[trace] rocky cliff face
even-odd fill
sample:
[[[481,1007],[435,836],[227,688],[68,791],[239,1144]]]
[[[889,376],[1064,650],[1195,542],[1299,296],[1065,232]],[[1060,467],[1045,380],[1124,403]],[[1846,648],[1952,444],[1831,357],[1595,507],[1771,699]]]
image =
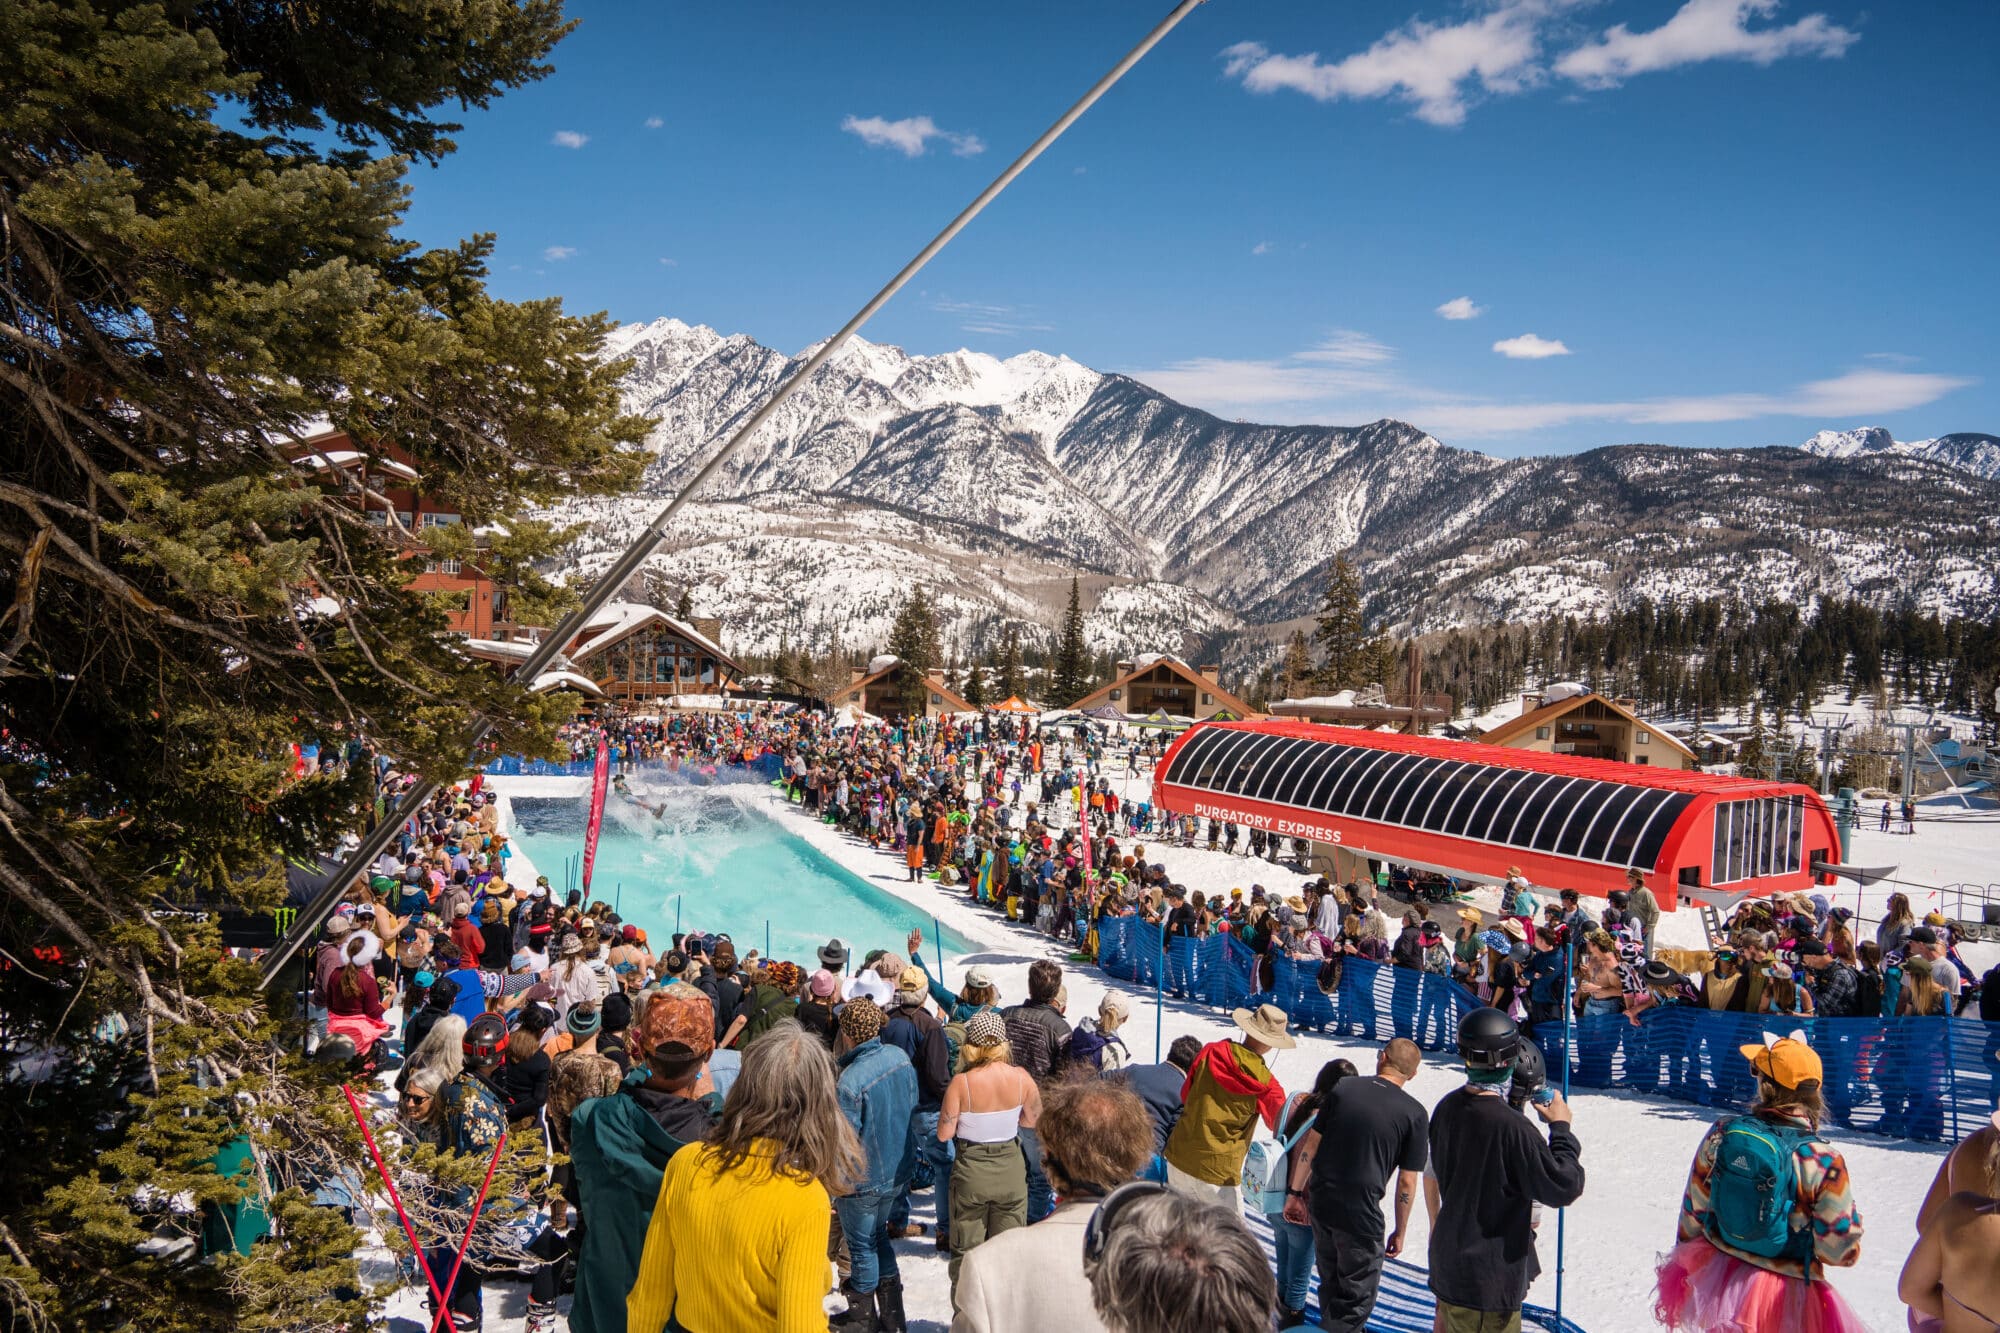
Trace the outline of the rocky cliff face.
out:
[[[1880,429],[1820,433],[1801,448],[1698,449],[1626,444],[1568,456],[1503,460],[1445,445],[1413,425],[1386,420],[1359,427],[1288,427],[1226,422],[1128,379],[1035,351],[1004,360],[968,351],[926,357],[855,339],[738,452],[687,511],[654,564],[724,618],[736,647],[878,645],[907,590],[920,582],[937,595],[955,651],[969,649],[1004,621],[1051,625],[1074,572],[1084,580],[1092,641],[1112,649],[1262,653],[1315,605],[1328,562],[1343,550],[1361,568],[1375,617],[1419,628],[1605,610],[1632,600],[1715,596],[1802,601],[1832,593],[1982,615],[2000,606],[1993,573],[2000,536],[2000,439],[1969,434],[1901,444]],[[568,556],[579,572],[600,569],[800,361],[742,337],[664,319],[618,330],[610,351],[632,360],[628,405],[660,419],[645,485],[635,495],[557,507],[556,517],[588,525]]]

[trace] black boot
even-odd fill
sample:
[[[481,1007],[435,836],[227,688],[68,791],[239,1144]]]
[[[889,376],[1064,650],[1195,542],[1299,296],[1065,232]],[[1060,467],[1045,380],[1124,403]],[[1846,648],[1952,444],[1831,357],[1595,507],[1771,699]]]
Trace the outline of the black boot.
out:
[[[861,1294],[844,1283],[841,1290],[848,1303],[848,1309],[834,1320],[832,1328],[840,1333],[881,1333],[882,1326],[877,1319],[877,1290]]]
[[[884,1333],[908,1333],[904,1309],[904,1290],[900,1278],[882,1280],[877,1290],[880,1330]]]

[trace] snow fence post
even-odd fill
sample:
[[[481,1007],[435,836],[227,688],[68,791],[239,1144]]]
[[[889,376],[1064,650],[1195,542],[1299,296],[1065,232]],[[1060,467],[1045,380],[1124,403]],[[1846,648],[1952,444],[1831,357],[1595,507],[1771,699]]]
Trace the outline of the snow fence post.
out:
[[[1570,1092],[1571,1038],[1573,1008],[1572,991],[1572,952],[1565,940],[1564,959],[1564,1031],[1562,1081],[1562,1094],[1567,1104]],[[1566,1209],[1558,1209],[1558,1242],[1555,1307],[1557,1333],[1562,1333],[1566,1234]]]
[[[1162,1050],[1163,1032],[1163,977],[1166,946],[1166,928],[1164,921],[1156,928],[1159,945],[1156,969],[1156,1063],[1163,1062]]]
[[[940,984],[948,986],[948,981],[945,973],[941,925],[934,915],[933,922],[938,964],[938,980]]]

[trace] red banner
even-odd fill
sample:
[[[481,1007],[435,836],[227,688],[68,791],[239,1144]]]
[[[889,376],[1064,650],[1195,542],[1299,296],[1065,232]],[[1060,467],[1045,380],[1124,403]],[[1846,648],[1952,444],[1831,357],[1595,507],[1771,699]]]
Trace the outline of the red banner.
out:
[[[609,756],[607,743],[600,739],[595,758],[591,805],[587,826],[581,871],[583,895],[588,901],[592,875],[601,829],[609,779]]]

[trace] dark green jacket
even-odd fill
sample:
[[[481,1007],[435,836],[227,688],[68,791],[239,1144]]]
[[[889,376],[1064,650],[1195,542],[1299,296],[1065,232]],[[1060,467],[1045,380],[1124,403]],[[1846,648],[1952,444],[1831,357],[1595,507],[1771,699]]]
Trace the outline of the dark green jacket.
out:
[[[626,1297],[636,1281],[644,1241],[669,1159],[682,1147],[703,1137],[715,1114],[709,1104],[646,1090],[647,1071],[642,1068],[630,1075],[617,1095],[587,1099],[571,1115],[571,1156],[580,1208],[586,1220],[569,1325],[573,1333],[626,1333]]]

